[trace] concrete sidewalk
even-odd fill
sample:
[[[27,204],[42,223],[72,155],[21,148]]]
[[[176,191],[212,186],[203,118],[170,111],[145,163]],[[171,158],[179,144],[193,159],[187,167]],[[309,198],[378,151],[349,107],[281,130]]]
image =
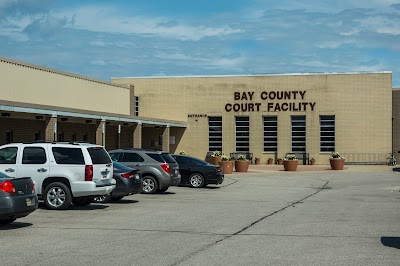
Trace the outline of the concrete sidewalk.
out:
[[[336,172],[392,172],[395,167],[384,165],[345,165],[344,170]],[[234,171],[233,174],[252,174],[256,173],[281,172],[285,172],[283,165],[278,165],[272,164],[274,165],[250,165],[247,173],[239,173]],[[317,171],[326,172],[333,171],[330,165],[298,165],[297,172],[312,171]]]

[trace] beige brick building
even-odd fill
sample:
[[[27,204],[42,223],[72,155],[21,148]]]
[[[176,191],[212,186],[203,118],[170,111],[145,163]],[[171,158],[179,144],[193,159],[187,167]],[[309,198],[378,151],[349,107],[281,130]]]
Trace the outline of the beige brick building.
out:
[[[187,121],[187,127],[182,136],[177,134],[180,140],[176,148],[203,159],[208,152],[220,147],[225,154],[241,151],[248,151],[265,163],[268,158],[282,158],[289,152],[306,153],[319,164],[327,163],[332,151],[339,151],[349,162],[362,163],[374,163],[385,162],[392,149],[392,76],[390,72],[370,73],[304,74],[245,76],[172,77],[136,78],[112,78],[113,83],[123,85],[134,85],[135,95],[139,97],[141,112],[144,116],[162,119]],[[171,137],[176,134],[171,129]]]
[[[82,141],[104,145],[109,150],[121,147],[141,147],[147,143],[142,137],[154,131],[158,138],[167,140],[170,129],[178,128],[183,131],[186,126],[186,122],[152,118],[147,118],[140,115],[137,103],[135,100],[133,88],[129,86],[123,86],[93,79],[86,77],[0,57],[0,114],[0,145],[12,142],[31,142],[41,140],[50,141]],[[168,141],[157,142],[155,148],[169,151]]]
[[[282,158],[288,153],[308,154],[308,158],[314,158],[317,164],[326,164],[332,151],[343,153],[347,162],[360,163],[384,163],[392,149],[400,151],[400,142],[395,138],[392,148],[392,133],[400,130],[400,109],[397,105],[400,101],[400,90],[392,90],[392,72],[304,74],[236,76],[172,77],[113,78],[111,83],[73,74],[29,64],[5,58],[0,58],[0,126],[0,144],[12,142],[28,142],[40,140],[53,141],[84,141],[105,145],[107,149],[137,147],[159,149],[171,152],[185,151],[191,155],[204,159],[207,153],[219,149],[227,154],[248,152],[261,159],[261,163],[266,163],[268,158]]]

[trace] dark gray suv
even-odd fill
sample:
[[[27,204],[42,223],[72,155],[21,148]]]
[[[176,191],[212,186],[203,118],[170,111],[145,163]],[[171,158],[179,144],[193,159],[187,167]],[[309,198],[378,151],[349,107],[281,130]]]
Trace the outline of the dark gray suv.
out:
[[[127,166],[134,168],[139,169],[142,175],[143,183],[143,193],[150,194],[158,192],[164,192],[172,185],[177,185],[180,183],[181,177],[178,163],[174,160],[170,154],[161,151],[146,149],[135,149],[123,149],[113,150],[109,152],[111,159]]]

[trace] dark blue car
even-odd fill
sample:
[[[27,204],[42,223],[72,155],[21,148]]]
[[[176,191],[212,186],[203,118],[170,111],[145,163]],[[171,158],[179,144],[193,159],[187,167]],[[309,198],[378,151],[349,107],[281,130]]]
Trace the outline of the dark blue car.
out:
[[[12,223],[14,221],[18,218],[25,217],[38,208],[38,201],[37,196],[35,193],[34,184],[30,177],[16,178],[12,178],[3,173],[0,172],[0,225]]]
[[[210,184],[221,184],[224,179],[224,175],[222,171],[220,166],[212,165],[204,161],[194,157],[183,155],[170,154],[177,161],[179,165],[179,169],[181,176],[181,185],[189,185],[196,188],[200,187],[204,187]]]
[[[106,203],[111,200],[116,201],[120,200],[124,197],[134,194],[141,193],[143,188],[143,183],[142,176],[138,169],[131,168],[114,161],[113,162],[113,177],[116,182],[116,186],[114,190],[109,194],[101,196],[94,197],[94,202],[101,203]]]

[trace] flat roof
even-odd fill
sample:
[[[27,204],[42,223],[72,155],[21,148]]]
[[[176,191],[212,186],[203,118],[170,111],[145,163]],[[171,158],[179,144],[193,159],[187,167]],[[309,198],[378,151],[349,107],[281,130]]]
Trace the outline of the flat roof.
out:
[[[129,89],[129,87],[125,85],[122,85],[109,82],[95,79],[89,77],[71,73],[58,70],[41,66],[27,63],[3,57],[0,57],[0,62],[5,62],[10,64],[14,64],[20,66],[34,69],[60,75],[67,76],[73,78],[81,79],[83,80],[97,83],[121,88]]]
[[[280,76],[296,76],[319,75],[344,75],[367,74],[392,74],[392,71],[368,71],[364,72],[326,72],[304,73],[293,73],[271,74],[249,74],[227,75],[205,75],[171,76],[136,76],[126,77],[111,77],[112,81],[114,79],[146,79],[177,78],[210,78],[233,77],[257,77]]]

